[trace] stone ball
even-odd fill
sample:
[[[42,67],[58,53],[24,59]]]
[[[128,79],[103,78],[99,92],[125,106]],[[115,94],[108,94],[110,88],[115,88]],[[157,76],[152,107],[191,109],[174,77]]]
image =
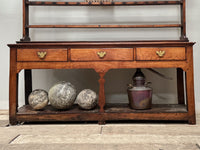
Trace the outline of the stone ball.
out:
[[[60,82],[56,84],[52,87],[50,88],[49,93],[49,99],[50,103],[54,108],[59,109],[69,109],[74,103],[76,96],[76,90],[75,86],[68,82],[63,81],[61,82]]]
[[[89,89],[85,89],[81,91],[78,95],[76,100],[78,104],[80,107],[80,108],[90,110],[88,109],[92,109],[96,107],[97,103],[97,94],[93,91]]]
[[[32,91],[28,98],[29,105],[35,110],[40,110],[44,108],[44,107],[48,105],[49,100],[48,98],[48,94],[45,90],[39,89],[35,89],[37,90]]]

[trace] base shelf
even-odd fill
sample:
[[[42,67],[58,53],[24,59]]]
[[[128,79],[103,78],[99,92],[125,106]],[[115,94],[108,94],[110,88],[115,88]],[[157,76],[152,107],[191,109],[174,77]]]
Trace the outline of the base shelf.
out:
[[[116,112],[127,113],[173,113],[178,112],[182,113],[187,112],[187,109],[185,105],[175,104],[153,104],[151,109],[141,110],[139,110],[131,109],[128,104],[108,104],[107,106],[106,104],[105,111],[107,113],[112,113]]]
[[[96,108],[92,110],[84,110],[79,108],[78,105],[73,105],[72,108],[71,108],[67,110],[60,110],[56,109],[49,105],[47,106],[42,110],[33,110],[31,106],[29,105],[25,105],[21,107],[20,107],[17,114],[25,114],[29,115],[34,114],[69,114],[74,113],[72,114],[77,113],[97,113],[100,111],[98,110],[100,109]]]
[[[151,109],[143,110],[136,110],[132,109],[127,105],[129,104],[106,104],[105,109],[105,113],[186,113],[187,111],[187,109],[185,105],[175,104],[154,104]],[[32,109],[30,105],[25,105],[21,107],[20,107],[17,114],[25,114],[29,115],[34,114],[64,114],[88,113],[99,113],[99,109],[96,107],[95,109],[89,110],[84,110],[79,108],[78,105],[73,105],[73,107],[71,109],[67,110],[58,110],[49,105],[44,108],[44,110],[39,110],[37,111]]]
[[[17,113],[16,116],[16,121],[21,122],[43,122],[43,121],[47,122],[58,121],[62,122],[71,121],[96,121],[100,122],[122,120],[173,120],[177,121],[179,120],[183,121],[187,121],[189,116],[188,115],[187,108],[185,105],[175,104],[171,104],[159,105],[161,104],[152,105],[152,109],[146,110],[134,110],[130,108],[129,108],[128,104],[106,104],[105,111],[106,112],[100,113],[98,107],[92,110],[83,110],[78,107],[78,105],[73,105],[72,109],[66,110],[62,110],[64,111],[57,110],[50,106],[45,107],[45,109],[41,111],[36,111],[32,109],[30,105],[25,105],[19,108]]]

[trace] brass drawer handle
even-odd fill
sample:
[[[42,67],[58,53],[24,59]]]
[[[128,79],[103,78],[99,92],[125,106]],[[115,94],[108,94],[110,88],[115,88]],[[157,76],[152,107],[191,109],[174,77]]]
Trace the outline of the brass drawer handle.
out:
[[[98,58],[102,58],[101,59],[105,57],[106,53],[105,51],[100,51],[102,52],[97,52],[97,55],[100,57]]]
[[[47,54],[47,52],[37,52],[37,54],[40,59],[44,59]]]
[[[159,57],[163,57],[165,55],[165,51],[163,51],[159,50],[161,51],[156,51],[156,53]]]

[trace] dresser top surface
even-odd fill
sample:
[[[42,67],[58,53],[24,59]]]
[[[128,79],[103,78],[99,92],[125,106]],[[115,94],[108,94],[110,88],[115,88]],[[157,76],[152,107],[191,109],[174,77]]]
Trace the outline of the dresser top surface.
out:
[[[92,41],[88,42],[78,41],[70,41],[66,42],[18,42],[15,44],[8,44],[9,47],[19,47],[28,46],[29,47],[34,46],[44,46],[48,47],[53,46],[88,46],[123,46],[153,46],[151,45],[160,46],[191,46],[195,44],[195,42],[190,42],[172,41],[137,41],[139,42],[131,41]]]

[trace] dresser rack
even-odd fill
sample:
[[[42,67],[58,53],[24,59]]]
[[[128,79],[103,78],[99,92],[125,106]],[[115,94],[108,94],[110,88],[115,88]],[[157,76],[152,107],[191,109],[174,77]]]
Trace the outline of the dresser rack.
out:
[[[140,1],[120,2],[61,2],[41,1],[35,1],[23,0],[23,37],[20,41],[30,41],[29,33],[29,29],[32,28],[181,28],[181,33],[180,40],[183,41],[188,41],[188,39],[186,36],[186,9],[185,4],[186,6],[186,2],[185,0],[163,1]],[[181,16],[180,14],[181,23],[179,24],[159,24],[139,25],[57,25],[59,24],[51,25],[30,25],[29,22],[29,7],[32,6],[143,6],[147,5],[178,5],[180,6],[180,10]]]
[[[193,69],[193,42],[189,42],[186,33],[185,0],[175,1],[152,1],[118,2],[104,2],[100,3],[78,2],[47,2],[23,0],[23,39],[15,44],[9,44],[10,50],[10,79],[9,102],[9,110],[10,124],[14,125],[20,122],[29,122],[76,121],[98,121],[100,125],[108,121],[131,120],[149,120],[182,121],[186,121],[190,124],[196,124],[195,111]],[[145,5],[180,5],[181,15],[181,24],[167,24],[145,25],[29,25],[29,6],[142,6]],[[98,106],[96,109],[88,111],[78,109],[78,105],[74,105],[72,109],[63,111],[58,111],[49,106],[42,111],[34,111],[28,104],[28,96],[32,91],[32,69],[94,69],[99,75],[99,95]],[[127,104],[107,104],[106,101],[104,83],[106,82],[104,78],[105,74],[111,69],[120,69],[122,68],[177,68],[177,80],[178,104],[173,104],[153,105],[151,110],[134,110],[129,108]],[[80,42],[62,42],[56,41],[52,42],[30,41],[29,32],[29,28],[175,28],[181,28],[180,40],[128,41],[115,41],[105,42],[101,41],[95,42],[90,41]],[[25,105],[21,107],[18,107],[18,73],[24,69],[25,71]],[[158,51],[164,51],[164,55],[159,57],[156,53]],[[97,56],[98,52],[103,52],[107,55],[103,57]],[[42,58],[38,56],[38,53],[43,53],[44,51],[47,55]],[[184,90],[184,80],[185,84],[186,90]]]

